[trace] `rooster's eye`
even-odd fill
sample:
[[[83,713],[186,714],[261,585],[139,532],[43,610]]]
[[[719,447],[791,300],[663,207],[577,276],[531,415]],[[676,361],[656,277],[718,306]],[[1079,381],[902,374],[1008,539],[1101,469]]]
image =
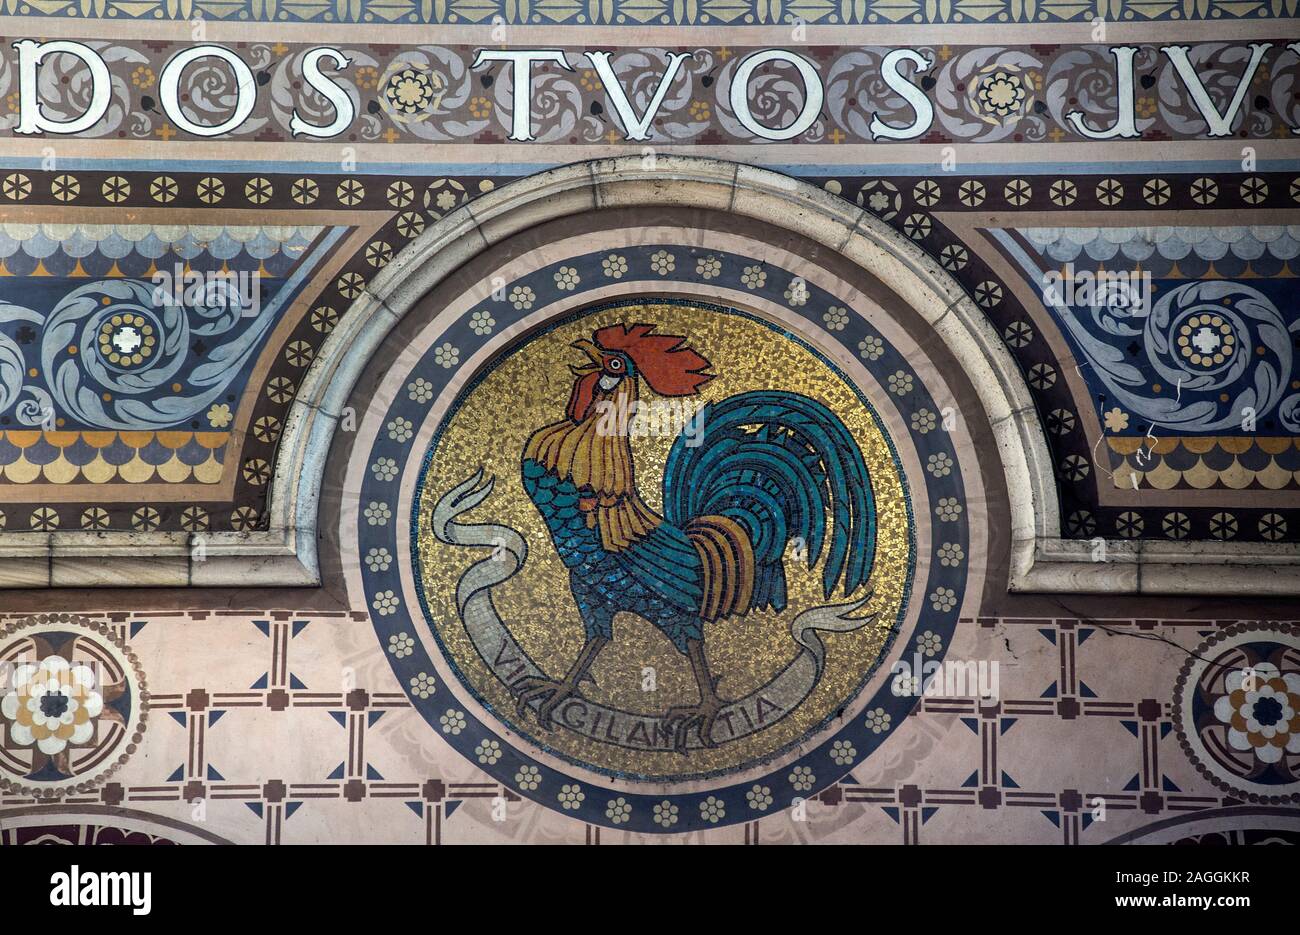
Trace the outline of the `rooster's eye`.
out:
[[[623,361],[618,358],[612,358],[608,364],[609,368],[613,371],[621,371],[623,367]]]

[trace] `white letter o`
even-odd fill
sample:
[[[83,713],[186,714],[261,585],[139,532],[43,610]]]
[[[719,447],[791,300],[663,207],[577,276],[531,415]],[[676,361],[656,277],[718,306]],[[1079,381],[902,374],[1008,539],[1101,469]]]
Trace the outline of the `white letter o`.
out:
[[[254,108],[256,97],[256,82],[250,68],[235,53],[223,47],[212,45],[191,47],[178,53],[165,64],[159,79],[160,103],[167,117],[182,130],[197,136],[214,137],[234,130],[246,120]],[[179,99],[179,83],[185,68],[197,60],[206,57],[219,58],[229,64],[236,81],[236,100],[234,114],[223,123],[215,126],[206,126],[189,120],[182,111]]]

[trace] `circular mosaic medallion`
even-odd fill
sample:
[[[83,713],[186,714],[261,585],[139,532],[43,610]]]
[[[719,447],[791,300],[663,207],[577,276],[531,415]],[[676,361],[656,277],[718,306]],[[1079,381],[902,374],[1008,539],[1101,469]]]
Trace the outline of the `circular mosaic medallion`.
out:
[[[513,349],[480,375],[442,424],[421,479],[416,560],[435,635],[461,681],[513,731],[586,769],[662,781],[706,777],[751,766],[794,744],[851,703],[901,617],[914,562],[905,488],[891,448],[869,406],[820,355],[752,316],[694,305],[638,303],[582,314]],[[508,574],[513,558],[466,573],[469,540],[449,519],[439,528],[439,500],[480,471],[494,478],[491,518],[504,553],[519,536],[523,566]],[[660,396],[675,354],[714,376],[687,396]],[[464,576],[495,571],[500,582],[477,584],[491,606],[468,604],[461,615],[442,611]],[[838,631],[833,653],[817,648],[819,629]]]
[[[151,356],[157,341],[155,323],[146,318],[144,314],[126,310],[120,310],[104,319],[99,329],[98,342],[101,355],[108,363],[122,371],[141,364]]]
[[[1208,313],[1191,313],[1183,317],[1177,328],[1177,342],[1180,354],[1193,366],[1207,370],[1213,370],[1225,364],[1234,352],[1236,339],[1232,326],[1220,315]]]
[[[1255,803],[1278,804],[1300,800],[1300,635],[1292,624],[1237,624],[1208,638],[1188,659],[1179,675],[1174,703],[1174,716],[1180,744],[1200,772],[1219,789]]]
[[[839,779],[885,740],[917,702],[879,667],[900,640],[909,661],[942,659],[966,589],[969,536],[959,456],[925,380],[865,319],[811,281],[751,257],[654,242],[565,259],[504,284],[501,301],[467,309],[458,324],[422,341],[418,360],[391,395],[365,459],[356,532],[362,584],[376,632],[413,704],[446,741],[490,775],[526,796],[583,821],[640,831],[674,832],[744,821],[809,798]],[[753,311],[674,296],[580,302],[580,293],[617,279],[642,285],[648,279],[710,280],[719,295],[744,289],[755,297]],[[510,327],[559,299],[571,309],[540,325]],[[455,372],[485,344],[490,355],[459,381]],[[920,484],[927,534],[919,536],[913,513]],[[859,375],[852,380],[834,359],[848,353]],[[877,409],[882,399],[898,411],[890,422]]]
[[[88,789],[121,765],[140,743],[146,720],[147,697],[137,660],[107,625],[68,614],[37,616],[0,626],[0,788],[29,795],[52,796]]]

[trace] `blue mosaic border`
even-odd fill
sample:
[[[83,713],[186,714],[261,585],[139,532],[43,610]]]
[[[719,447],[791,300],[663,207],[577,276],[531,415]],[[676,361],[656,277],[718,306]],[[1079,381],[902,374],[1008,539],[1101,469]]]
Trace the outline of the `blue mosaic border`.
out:
[[[402,658],[389,650],[389,661],[417,711],[460,753],[519,794],[581,821],[623,830],[654,833],[695,831],[750,820],[816,796],[864,760],[892,733],[915,706],[917,697],[893,695],[888,679],[865,707],[889,717],[857,718],[798,759],[757,779],[694,794],[646,794],[615,785],[596,785],[568,775],[522,753],[503,740],[503,733],[454,706],[448,708],[443,680],[435,677],[427,649],[417,642]],[[763,260],[667,242],[603,251],[557,262],[529,273],[506,286],[506,300],[485,307],[495,321],[489,332],[476,333],[471,325],[478,310],[469,312],[440,335],[408,375],[431,384],[427,393],[400,392],[383,416],[384,424],[369,453],[368,465],[382,458],[405,464],[411,453],[414,432],[460,363],[490,339],[491,332],[512,325],[527,314],[583,290],[561,291],[554,278],[560,267],[576,268],[586,290],[614,281],[601,276],[602,260],[614,252],[627,260],[626,281],[673,279],[701,285],[696,263],[710,256],[721,261],[718,274],[703,284],[747,290],[786,307],[824,329],[831,308],[844,308],[835,297],[808,282],[806,303],[792,308],[784,296],[797,276]],[[910,429],[920,459],[942,452],[952,459],[952,469],[941,477],[925,470],[924,481],[932,504],[948,499],[958,510],[952,522],[937,520],[928,580],[919,597],[928,603],[909,641],[923,631],[939,638],[942,649],[926,659],[940,660],[953,635],[966,585],[970,543],[960,462],[948,436],[937,424],[930,430]],[[401,594],[397,522],[407,521],[386,506],[396,501],[400,476],[385,480],[369,469],[361,486],[362,515],[357,524],[359,555],[384,548],[391,559],[381,567],[362,564],[362,580],[376,633],[385,649],[415,638],[410,609],[381,597]],[[906,359],[856,313],[846,309],[847,322],[837,318],[826,333],[858,355],[882,387],[899,370],[912,377],[911,389],[902,396],[901,409],[942,417],[940,409]],[[964,558],[946,566],[938,555],[942,541],[958,544]],[[671,252],[676,260],[673,271],[658,272],[650,259],[658,251]],[[508,299],[515,289],[531,289],[534,299],[525,307],[515,308]],[[746,266],[761,268],[767,274],[761,284],[750,286],[741,280]],[[955,600],[943,610],[931,598],[940,587],[950,589]],[[371,504],[384,505],[373,520],[364,516]]]
[[[714,779],[732,773],[750,770],[757,765],[779,759],[801,744],[796,740],[758,760],[737,768],[694,773],[678,773],[668,777],[610,770],[576,759],[537,736],[519,718],[505,714],[479,693],[449,652],[437,627],[430,626],[441,652],[460,682],[476,701],[507,724],[514,733],[545,752],[575,766],[619,780],[646,782],[682,782]],[[646,300],[639,298],[595,305],[564,316],[523,338],[499,356],[467,385],[450,407],[432,438],[417,479],[410,518],[413,527],[418,526],[421,501],[428,472],[441,440],[444,430],[481,381],[509,357],[537,338],[559,327],[596,313],[616,308],[641,304]],[[653,298],[656,304],[683,305],[747,319],[776,332],[814,355],[850,387],[878,425],[884,424],[875,408],[846,374],[803,338],[766,319],[737,309],[677,298]],[[914,577],[916,548],[912,504],[905,473],[892,439],[885,435],[891,456],[903,484],[905,505],[909,525],[908,536],[911,555],[900,610],[877,660],[862,676],[849,697],[856,698],[875,674],[896,639],[898,627],[906,613]],[[428,597],[423,586],[423,576],[417,572],[414,578],[425,618],[433,619]],[[593,256],[598,259],[608,254],[602,253],[560,262],[550,268],[571,264],[580,269]],[[806,733],[820,733],[835,719],[829,715]],[[418,570],[420,559],[416,544],[412,539],[411,562]],[[490,667],[490,660],[481,660]]]

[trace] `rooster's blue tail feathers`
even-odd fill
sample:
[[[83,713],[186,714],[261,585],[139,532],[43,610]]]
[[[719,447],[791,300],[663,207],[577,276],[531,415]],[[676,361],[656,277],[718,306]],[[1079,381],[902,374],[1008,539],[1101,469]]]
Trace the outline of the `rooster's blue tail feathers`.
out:
[[[828,599],[839,580],[848,596],[866,582],[872,568],[875,539],[875,511],[867,469],[857,445],[840,419],[822,404],[800,394],[776,390],[743,393],[703,408],[695,433],[682,433],[669,453],[664,474],[664,510],[667,521],[681,527],[702,516],[721,515],[738,522],[748,533],[754,552],[754,587],[751,608],[785,608],[786,585],[782,559],[790,542],[801,539],[809,566],[816,564],[826,544],[828,513],[830,541],[823,573],[823,590]],[[701,438],[696,446],[686,444],[692,436]]]

